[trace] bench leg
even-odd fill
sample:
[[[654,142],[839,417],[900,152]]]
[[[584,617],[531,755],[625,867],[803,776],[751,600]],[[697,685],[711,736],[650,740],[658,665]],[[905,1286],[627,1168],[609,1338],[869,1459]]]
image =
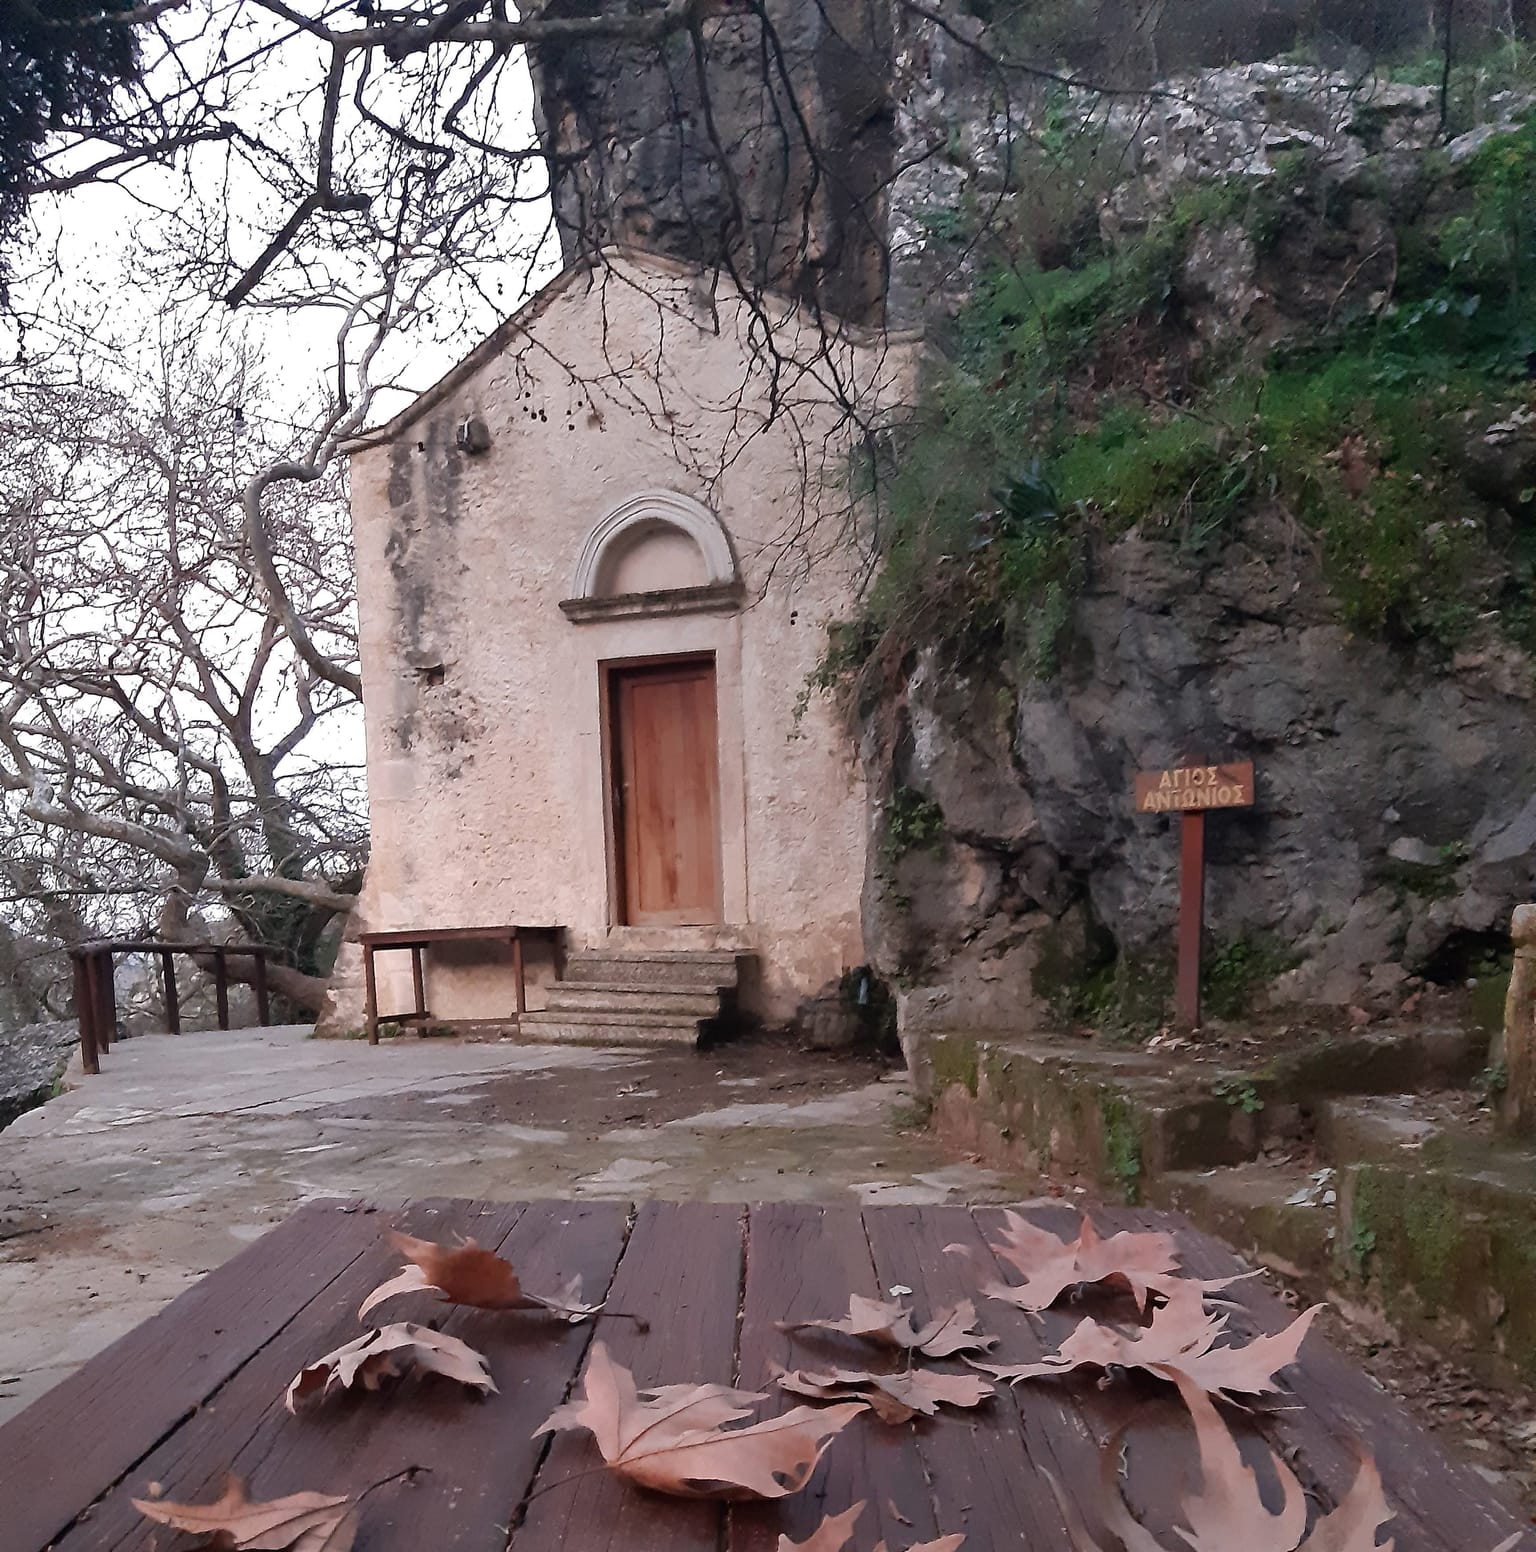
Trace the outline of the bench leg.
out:
[[[516,1011],[520,1019],[526,1011],[526,996],[525,973],[522,942],[520,934],[514,932],[512,939],[512,952],[514,973],[516,985]]]
[[[378,1016],[377,995],[373,949],[371,945],[364,945],[365,1002],[365,1026],[368,1043],[372,1045],[378,1045]]]
[[[425,1014],[426,1008],[424,989],[423,949],[418,946],[411,946],[414,1004],[414,1011],[419,1015]]]

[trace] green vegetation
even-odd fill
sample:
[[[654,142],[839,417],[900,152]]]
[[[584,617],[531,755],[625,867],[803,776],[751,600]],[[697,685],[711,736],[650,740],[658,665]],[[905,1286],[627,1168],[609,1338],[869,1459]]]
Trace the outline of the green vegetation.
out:
[[[884,810],[882,854],[887,864],[893,864],[912,851],[936,849],[942,842],[945,831],[943,811],[939,804],[913,788],[902,786],[894,791]]]
[[[1204,1010],[1208,1016],[1223,1020],[1236,1020],[1252,1012],[1259,992],[1296,963],[1296,956],[1270,940],[1241,937],[1219,943],[1205,954],[1202,981],[1202,998]]]
[[[1241,1109],[1244,1114],[1253,1115],[1263,1111],[1264,1103],[1254,1083],[1246,1079],[1223,1077],[1214,1081],[1211,1089],[1213,1096],[1235,1109]]]
[[[1121,1190],[1127,1203],[1134,1206],[1139,1200],[1142,1165],[1140,1136],[1134,1109],[1123,1095],[1105,1091],[1101,1097],[1099,1106],[1105,1169]]]
[[[1484,1068],[1474,1078],[1471,1085],[1473,1091],[1486,1103],[1490,1103],[1498,1096],[1504,1093],[1508,1086],[1508,1070],[1505,1062],[1499,1061]]]
[[[1302,557],[1315,555],[1347,625],[1404,647],[1445,654],[1490,623],[1521,645],[1536,646],[1536,488],[1497,489],[1497,477],[1470,468],[1469,443],[1529,403],[1536,322],[1536,122],[1489,140],[1460,166],[1426,151],[1407,187],[1369,165],[1343,183],[1306,155],[1290,155],[1268,180],[1238,179],[1194,187],[1139,239],[1108,249],[1093,228],[1049,268],[1038,236],[1000,258],[956,324],[953,357],[934,373],[895,453],[869,476],[885,502],[887,546],[865,617],[828,651],[821,682],[840,683],[865,669],[877,680],[919,646],[936,645],[954,661],[1001,665],[1021,677],[1051,677],[1070,653],[1074,604],[1086,583],[1094,540],[1137,530],[1203,564],[1253,515],[1282,523]],[[1184,267],[1199,234],[1254,249],[1266,286],[1280,294],[1295,271],[1315,266],[1313,297],[1293,299],[1291,325],[1269,351],[1197,330]],[[1360,223],[1388,219],[1392,231],[1375,249],[1353,247]]]

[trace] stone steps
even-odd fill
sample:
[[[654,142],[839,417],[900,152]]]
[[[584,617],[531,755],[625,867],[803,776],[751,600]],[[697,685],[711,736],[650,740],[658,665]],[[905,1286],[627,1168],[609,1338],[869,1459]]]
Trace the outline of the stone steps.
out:
[[[738,954],[713,950],[696,952],[644,949],[629,952],[595,951],[571,956],[561,980],[548,987],[545,1009],[523,1015],[520,1025],[525,1038],[541,1041],[613,1045],[695,1045],[733,1011],[740,970]]]
[[[524,1014],[519,1023],[522,1038],[541,1043],[562,1043],[622,1046],[698,1046],[701,1020],[646,1012],[610,1012],[597,1015],[583,1015],[574,1011],[541,1011]]]
[[[1536,1150],[1498,1136],[1471,1083],[1487,1059],[1487,1035],[1474,1030],[1386,1030],[1335,1040],[1246,1067],[1198,1058],[1204,1052],[1154,1053],[1052,1043],[942,1038],[931,1043],[936,1125],[954,1144],[992,1166],[1039,1169],[1093,1183],[1108,1194],[1175,1210],[1300,1283],[1307,1295],[1373,1311],[1390,1326],[1448,1349],[1494,1378],[1536,1382],[1536,1301],[1528,1293],[1536,1265]]]
[[[580,984],[650,986],[675,990],[693,989],[714,991],[734,989],[739,981],[739,955],[733,952],[638,951],[634,952],[591,951],[571,956],[566,965],[560,985]]]
[[[603,983],[557,983],[548,989],[546,1008],[550,1011],[590,1013],[624,1012],[642,1008],[648,1011],[674,1013],[680,1018],[708,1019],[717,1016],[720,1010],[720,993],[713,989],[677,989],[642,983],[607,982]]]

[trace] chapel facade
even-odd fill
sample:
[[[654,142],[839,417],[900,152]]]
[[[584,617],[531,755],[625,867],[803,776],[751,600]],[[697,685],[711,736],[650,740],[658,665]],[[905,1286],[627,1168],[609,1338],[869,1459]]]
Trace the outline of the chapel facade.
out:
[[[560,276],[429,392],[350,450],[372,840],[358,932],[513,924],[537,929],[520,948],[528,1038],[689,1039],[731,1011],[778,1024],[865,961],[861,905],[871,820],[853,743],[834,707],[809,689],[834,623],[853,614],[869,551],[852,473],[857,441],[895,397],[905,363],[887,339],[731,293],[717,278],[659,258],[611,253]],[[426,999],[435,1020],[503,1020],[515,1003],[506,945],[434,944],[425,956]],[[361,1014],[356,944],[346,945],[324,1024],[355,1027]],[[412,1005],[409,964],[378,954],[378,1011]]]

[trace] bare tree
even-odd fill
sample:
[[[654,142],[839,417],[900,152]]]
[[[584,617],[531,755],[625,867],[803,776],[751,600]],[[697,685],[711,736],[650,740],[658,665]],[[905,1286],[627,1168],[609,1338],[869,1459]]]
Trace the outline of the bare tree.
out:
[[[235,334],[212,351],[168,326],[143,377],[94,364],[68,378],[59,364],[10,375],[0,412],[10,462],[0,473],[0,791],[11,794],[17,827],[11,886],[17,898],[56,904],[44,931],[65,942],[90,926],[181,934],[196,928],[195,905],[216,897],[250,937],[288,951],[277,987],[302,1007],[318,1002],[315,948],[329,918],[351,908],[365,851],[349,538],[339,471],[313,435],[272,419],[258,361]],[[246,540],[242,496],[253,483],[292,464],[304,475],[266,490],[261,553]]]

